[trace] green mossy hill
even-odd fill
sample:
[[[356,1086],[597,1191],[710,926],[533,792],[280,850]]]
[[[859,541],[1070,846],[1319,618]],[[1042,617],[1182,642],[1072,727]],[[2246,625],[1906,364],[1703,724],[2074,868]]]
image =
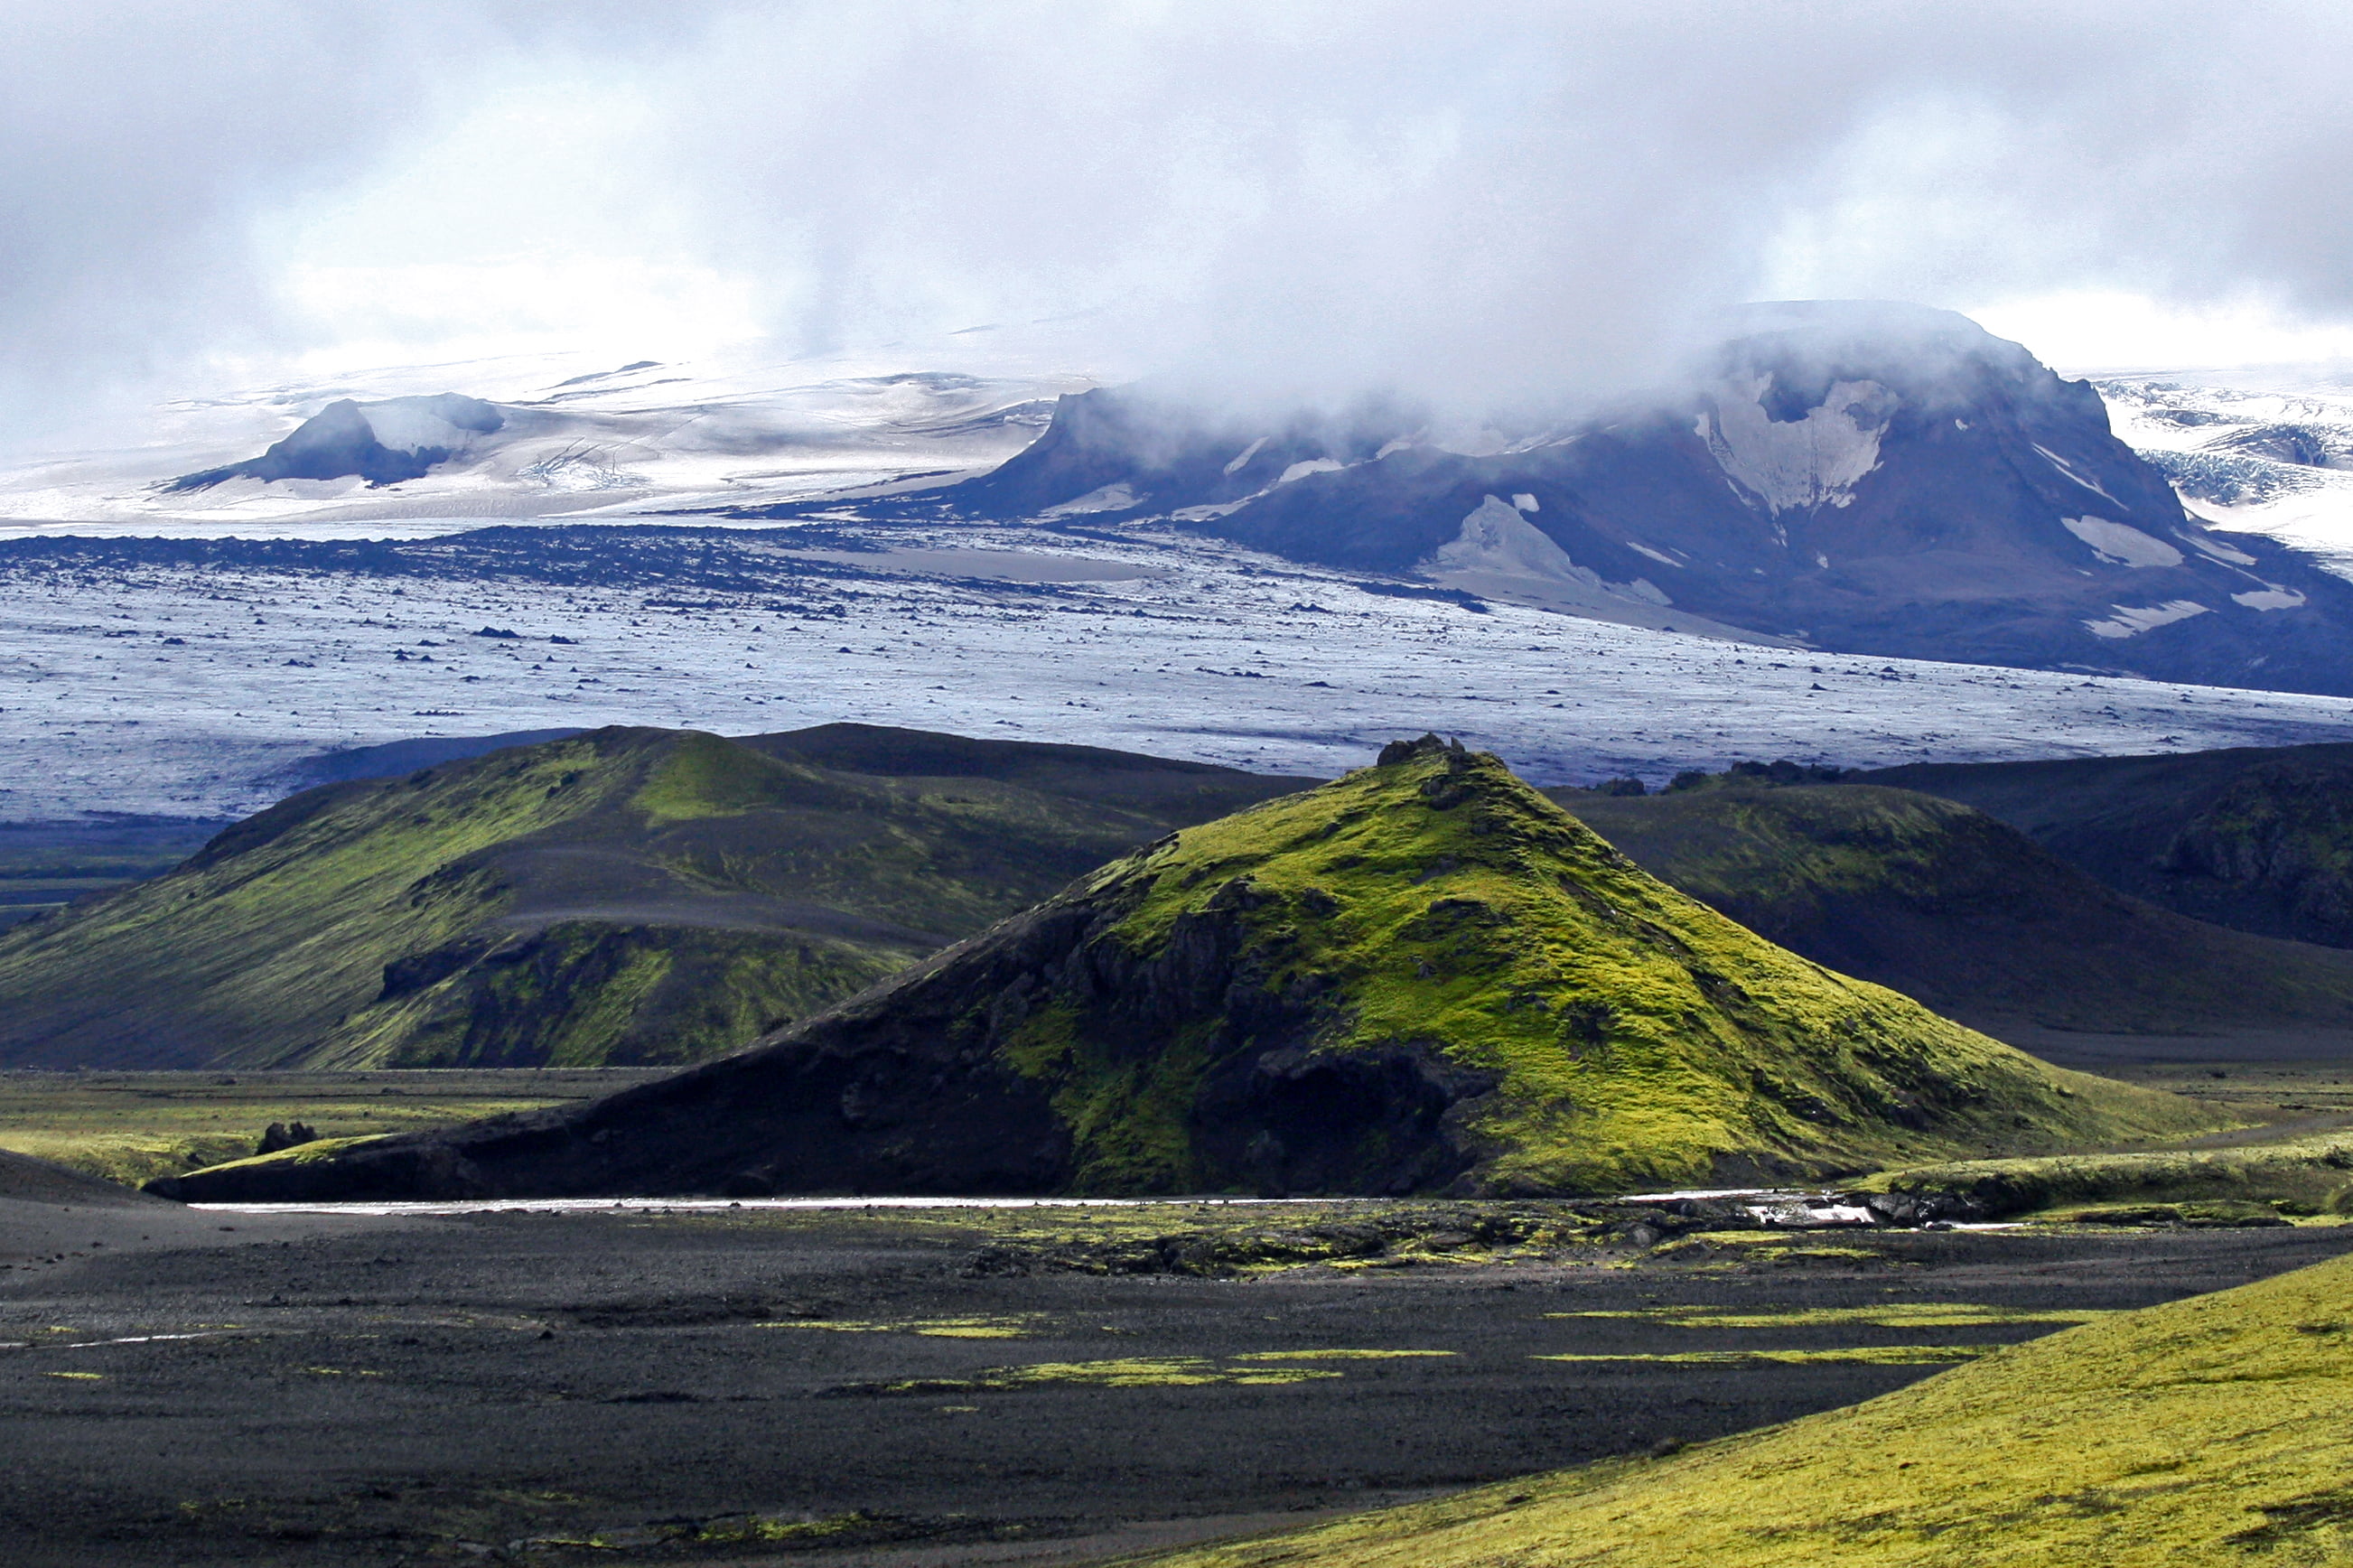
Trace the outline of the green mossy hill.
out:
[[[2101,1033],[2210,1033],[2235,1029],[2353,1032],[2353,952],[2253,935],[2201,922],[2118,892],[2042,848],[2017,830],[1964,805],[1909,791],[1846,783],[1780,788],[1720,774],[1713,786],[1640,798],[1553,791],[1551,795],[1654,875],[1777,942],[1830,967],[1896,989],[1974,1026],[2000,1036],[2015,1026]]]
[[[2184,754],[1984,764],[1915,764],[1857,776],[1872,781],[1968,803],[2021,829],[2055,854],[2126,892],[2200,920],[2263,934],[2353,948],[2353,743],[2275,748],[2237,748]]]
[[[1434,1502],[1359,1515],[1321,1527],[1150,1559],[1164,1568],[2183,1568],[2187,1565],[2337,1563],[2346,1560],[2353,1521],[2353,1435],[2343,1415],[2353,1396],[2353,1259],[2338,1259],[2233,1289],[2112,1317],[2009,1348],[1861,1405],[1683,1450],[1669,1458],[1620,1461],[1496,1485]]]
[[[223,833],[173,873],[0,934],[0,1062],[29,1066],[189,1067],[511,1066],[683,1063],[735,1048],[781,1022],[813,1012],[1044,896],[1101,859],[1170,829],[1294,787],[1301,783],[1117,753],[834,726],[736,742],[700,732],[615,728],[442,764],[402,777],[312,788]],[[879,772],[892,753],[938,773]]]
[[[2212,1126],[2213,1113],[2187,1100],[2054,1069],[1877,986],[1848,980],[1786,952],[1659,882],[1487,756],[1426,741],[1385,751],[1382,765],[1172,836],[1083,878],[1055,899],[751,1051],[575,1110],[385,1141],[301,1169],[273,1160],[181,1179],[170,1191],[185,1197],[810,1191],[1166,1193],[1220,1190],[1340,1193],[1584,1194],[1829,1174],[1932,1159],[2129,1141]]]

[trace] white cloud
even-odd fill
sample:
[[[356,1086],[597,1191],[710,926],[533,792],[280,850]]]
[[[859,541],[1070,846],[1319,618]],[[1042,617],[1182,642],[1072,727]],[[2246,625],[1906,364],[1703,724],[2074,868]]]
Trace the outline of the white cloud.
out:
[[[874,0],[857,5],[686,0],[667,6],[455,0],[303,5],[292,0],[16,0],[0,16],[0,414],[18,437],[116,387],[170,383],[222,356],[436,357],[554,342],[664,357],[757,332],[800,353],[1084,313],[1055,352],[1161,374],[1224,398],[1397,389],[1473,407],[1602,388],[1656,371],[1709,309],[1748,297],[1895,296],[1978,310],[1994,329],[2073,365],[2306,357],[2298,344],[2347,345],[2353,301],[2353,108],[2333,69],[2353,48],[2353,14],[2331,5],[1874,5],[1350,4]]]

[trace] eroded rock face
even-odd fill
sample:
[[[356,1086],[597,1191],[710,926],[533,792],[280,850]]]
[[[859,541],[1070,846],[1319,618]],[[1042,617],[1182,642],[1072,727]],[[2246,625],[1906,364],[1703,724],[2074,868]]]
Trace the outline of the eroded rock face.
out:
[[[2353,768],[2323,766],[2298,759],[2258,765],[2231,783],[2177,832],[2158,859],[2163,869],[2178,876],[2209,879],[2267,897],[2291,919],[2353,937]]]

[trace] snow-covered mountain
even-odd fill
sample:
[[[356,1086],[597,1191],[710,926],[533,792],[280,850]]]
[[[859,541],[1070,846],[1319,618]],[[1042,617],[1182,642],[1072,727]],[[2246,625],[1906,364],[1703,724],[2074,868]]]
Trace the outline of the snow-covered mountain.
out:
[[[744,359],[602,363],[570,354],[383,369],[221,392],[158,407],[144,438],[117,448],[51,452],[0,468],[0,538],[13,532],[267,532],[332,537],[387,524],[613,515],[775,502],[916,477],[932,483],[987,471],[1030,443],[1044,426],[1055,395],[1093,384],[1045,353],[987,354],[931,343],[912,352],[774,363]]]
[[[332,403],[257,458],[179,477],[165,488],[171,494],[202,490],[239,479],[261,481],[361,479],[378,487],[420,478],[437,467],[472,453],[507,426],[507,416],[495,405],[455,392],[438,395],[398,397],[364,405],[345,397]]]
[[[1810,544],[1841,563],[1838,531],[1868,515],[1919,523],[1873,489],[1900,476],[1931,520],[1968,502],[1936,492],[1968,451],[1992,497],[2039,496],[2051,515],[2015,553],[2030,583],[2057,556],[2090,592],[2200,572],[2219,547],[2261,558],[2267,540],[2191,528],[2087,401],[2015,351],[1958,329],[1942,383],[1927,349],[1903,367],[1815,366],[1809,383],[1759,352],[1730,358],[1675,407],[1565,430],[1445,432],[1398,408],[1206,433],[1132,395],[1088,395],[1054,354],[947,353],[935,374],[874,360],[744,367],[529,360],[419,366],[194,400],[163,411],[149,442],[0,473],[0,822],[112,810],[198,816],[248,810],[289,788],[288,764],[322,751],[414,738],[632,722],[745,731],[848,720],[1096,743],[1288,773],[1337,772],[1401,733],[1457,732],[1548,783],[1783,756],[1849,765],[2154,751],[2342,738],[2353,700],[1772,647],[1809,620],[1719,626],[1693,584],[1714,581],[1735,609],[1743,563],[1802,575],[1788,559]],[[2144,647],[2245,609],[2221,592],[2296,592],[2295,581],[2228,562],[2194,588],[2094,599],[2090,619],[2201,594],[2213,610],[2095,646]],[[415,479],[229,477],[174,491],[174,478],[269,460],[445,452]],[[1932,416],[1928,398],[1957,379],[1979,412]],[[1961,543],[2000,562],[2000,518]],[[1975,648],[1966,619],[1946,641],[1962,660]],[[736,517],[675,514],[734,502]]]
[[[1951,312],[1882,303],[1819,302],[1752,308],[1694,384],[1559,429],[1449,441],[1407,413],[1380,407],[1270,426],[1173,412],[1128,389],[1063,397],[1045,435],[995,472],[884,510],[994,521],[1033,518],[1166,523],[1305,563],[1393,574],[1595,618],[1825,649],[2326,692],[2353,692],[2353,587],[2305,552],[2260,536],[2218,531],[2186,512],[2166,475],[2114,434],[2100,394]]]
[[[2342,572],[2353,573],[2353,372],[2340,366],[2260,366],[2247,370],[2141,373],[2097,378],[2118,435],[2168,477],[2194,517],[2229,531],[2264,534],[2325,559]]]

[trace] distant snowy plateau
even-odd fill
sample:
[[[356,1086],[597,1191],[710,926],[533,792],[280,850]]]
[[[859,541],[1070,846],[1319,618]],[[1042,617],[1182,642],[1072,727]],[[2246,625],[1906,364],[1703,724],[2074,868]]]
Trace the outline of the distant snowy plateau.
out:
[[[2353,388],[2309,374],[2101,380],[2120,446],[2004,434],[2001,460],[2029,475],[1998,498],[2005,525],[2052,500],[2029,542],[1997,542],[2007,572],[2062,574],[2067,595],[1986,663],[1824,648],[1831,616],[1873,480],[1897,472],[1925,395],[1882,377],[1801,374],[1738,363],[1658,430],[1438,434],[1376,428],[1194,433],[1214,464],[1072,440],[1119,404],[1052,360],[946,345],[920,374],[889,363],[601,366],[550,359],[431,366],[169,406],[151,447],[57,456],[0,475],[0,822],[113,813],[213,817],[249,812],[287,791],[318,752],[396,740],[631,723],[753,732],[845,720],[1145,751],[1272,772],[1330,775],[1391,738],[1431,729],[1498,752],[1536,781],[1577,783],[1778,757],[1862,766],[2353,739],[2353,696],[2132,674],[2118,658],[2040,656],[2028,633],[2113,650],[2231,623],[2234,659],[2293,616],[2318,616],[2353,555]],[[1628,531],[1586,464],[1608,442],[1642,448],[1659,495],[1705,468],[1745,538],[1715,558],[1692,530]],[[1362,516],[1377,548],[1325,548],[1336,518]],[[2132,491],[2130,447],[2179,490]],[[1816,577],[1771,576],[1786,555]]]

